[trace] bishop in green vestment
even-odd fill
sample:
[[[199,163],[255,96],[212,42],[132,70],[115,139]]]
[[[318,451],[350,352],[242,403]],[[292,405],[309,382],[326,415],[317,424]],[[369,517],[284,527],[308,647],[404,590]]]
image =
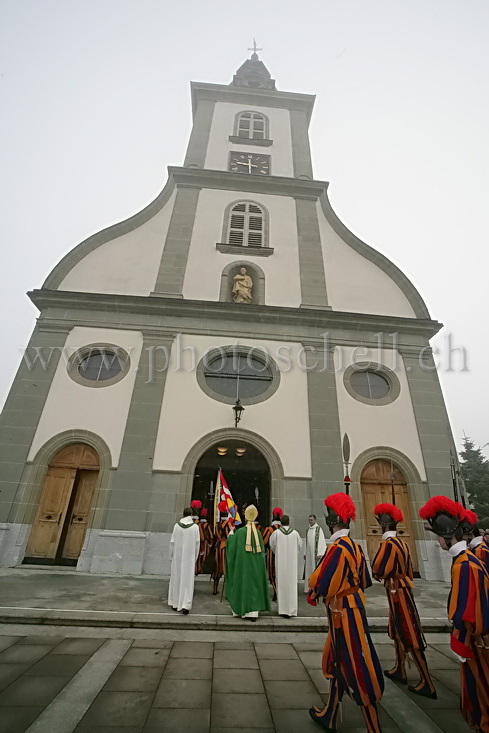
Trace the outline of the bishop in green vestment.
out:
[[[257,509],[251,504],[246,510],[245,514],[246,524],[228,536],[226,548],[226,596],[231,606],[234,615],[247,617],[255,621],[259,611],[267,611],[271,609],[263,539],[254,522],[258,514]]]

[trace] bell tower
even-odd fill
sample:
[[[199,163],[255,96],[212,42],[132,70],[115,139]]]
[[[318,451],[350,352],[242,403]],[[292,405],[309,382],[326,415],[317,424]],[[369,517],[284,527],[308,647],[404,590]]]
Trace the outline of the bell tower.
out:
[[[293,177],[309,180],[313,179],[308,133],[308,128],[315,96],[278,91],[269,71],[255,50],[251,56],[238,69],[229,85],[192,83],[193,127],[184,164],[188,167],[281,177]],[[232,159],[232,154],[238,152],[243,156]]]

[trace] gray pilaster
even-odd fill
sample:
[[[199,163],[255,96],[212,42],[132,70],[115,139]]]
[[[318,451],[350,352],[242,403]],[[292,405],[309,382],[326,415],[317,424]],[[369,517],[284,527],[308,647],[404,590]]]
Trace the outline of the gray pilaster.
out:
[[[311,344],[315,351],[306,350],[305,361],[307,368],[308,399],[312,472],[311,495],[312,510],[318,517],[322,517],[324,509],[324,500],[327,495],[343,490],[343,470],[340,427],[333,354],[327,349],[322,348],[316,344]]]
[[[2,466],[0,477],[0,521],[6,521],[20,482],[27,458],[66,339],[70,327],[53,330],[44,330],[41,322],[35,328],[18,370],[0,418],[0,462]]]
[[[198,103],[194,118],[192,129],[184,163],[184,167],[191,167],[204,168],[211,128],[212,120],[216,101],[200,99]]]
[[[291,137],[293,157],[294,175],[297,178],[313,179],[312,165],[311,156],[308,133],[308,122],[305,110],[290,110]]]
[[[150,519],[148,513],[153,477],[152,469],[162,403],[173,336],[165,337],[161,336],[145,335],[126,425],[118,468],[114,473],[110,488],[110,495],[104,524],[106,529],[113,530],[145,531],[149,527]]]
[[[437,372],[434,368],[433,357],[425,355],[420,359],[421,350],[408,350],[401,347],[400,351],[403,356],[410,393],[429,486],[430,496],[441,494],[452,496],[452,484],[450,468],[450,449],[453,444],[453,440],[450,429],[450,424]]]
[[[154,293],[160,296],[182,297],[183,284],[199,195],[200,187],[186,186],[179,185],[177,189],[175,201],[155,286]]]
[[[329,307],[328,303],[323,255],[322,251],[317,211],[316,200],[297,197],[295,197],[298,238],[302,307]]]

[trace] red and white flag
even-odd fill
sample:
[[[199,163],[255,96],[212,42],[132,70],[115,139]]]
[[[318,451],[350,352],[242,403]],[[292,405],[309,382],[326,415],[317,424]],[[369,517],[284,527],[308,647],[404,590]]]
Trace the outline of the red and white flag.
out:
[[[220,518],[220,513],[217,505],[222,501],[225,501],[227,505],[229,514],[233,519],[235,523],[241,523],[241,521],[237,506],[234,501],[221,469],[219,469],[216,482],[216,486],[214,502],[215,502],[214,507],[215,511],[214,514],[216,524]]]

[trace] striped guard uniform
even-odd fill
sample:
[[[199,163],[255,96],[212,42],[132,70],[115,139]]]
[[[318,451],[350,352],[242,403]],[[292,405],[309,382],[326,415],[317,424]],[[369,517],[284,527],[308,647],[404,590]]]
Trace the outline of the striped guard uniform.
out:
[[[309,580],[308,602],[315,606],[321,596],[327,607],[329,628],[323,654],[322,666],[325,677],[331,680],[328,702],[322,710],[315,708],[316,716],[326,728],[336,729],[336,717],[343,693],[347,692],[361,708],[368,733],[378,733],[380,729],[376,707],[376,702],[381,698],[384,687],[384,680],[378,658],[370,636],[366,615],[364,590],[372,584],[362,549],[345,534],[339,538],[331,537],[334,541],[328,548],[321,562]]]
[[[211,576],[214,582],[213,594],[217,594],[218,590],[219,580],[223,576],[225,568],[225,549],[228,535],[233,528],[233,520],[228,517],[227,519],[218,521],[215,530],[215,566]]]
[[[213,531],[207,520],[201,519],[199,523],[200,544],[199,555],[198,559],[196,563],[195,574],[197,575],[201,573],[205,562],[210,552],[214,539]]]
[[[476,537],[470,542],[469,547],[470,551],[480,560],[488,573],[489,573],[489,547],[486,543],[482,537]]]
[[[412,657],[420,675],[420,680],[416,687],[434,693],[435,689],[429,673],[424,651],[427,647],[413,594],[413,571],[408,544],[396,536],[391,536],[382,541],[372,564],[372,573],[375,579],[384,580],[389,606],[389,618],[388,635],[394,641],[396,656],[396,663],[393,669],[387,672],[388,676],[406,681],[405,661],[408,654]]]
[[[275,556],[270,546],[270,538],[274,531],[280,528],[281,522],[276,520],[272,522],[271,526],[265,527],[262,531],[262,535],[264,543],[266,556],[266,566],[269,583],[272,585],[274,598],[276,597],[276,579]]]
[[[453,625],[450,640],[451,649],[466,660],[461,665],[461,703],[462,713],[469,726],[478,731],[489,732],[489,577],[481,561],[466,549],[462,549],[453,559],[451,574],[452,585],[448,603],[448,617]]]

